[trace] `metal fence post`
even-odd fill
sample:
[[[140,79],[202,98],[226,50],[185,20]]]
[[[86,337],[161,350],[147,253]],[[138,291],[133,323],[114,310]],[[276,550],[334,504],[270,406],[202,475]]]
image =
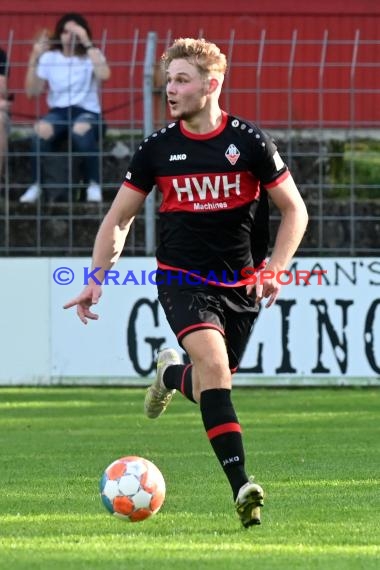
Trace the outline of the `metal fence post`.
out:
[[[255,121],[260,125],[261,119],[261,75],[263,64],[264,49],[265,45],[266,35],[266,30],[262,28],[260,39],[258,56],[256,72],[256,83],[255,87],[256,99],[256,112]]]
[[[230,80],[231,74],[227,73],[226,79],[225,96],[225,107],[227,112],[231,112],[230,93],[231,95]],[[230,33],[229,43],[228,48],[227,63],[228,61],[228,69],[231,69],[233,52],[235,37],[235,31],[233,28]]]
[[[324,232],[323,213],[325,196],[324,198],[324,175],[323,154],[324,138],[323,131],[324,109],[324,88],[323,90],[325,76],[326,62],[329,35],[327,30],[325,30],[323,38],[321,54],[319,66],[318,79],[318,126],[319,130],[318,143],[318,220],[318,247],[322,250],[324,239]]]
[[[288,67],[288,79],[287,100],[288,122],[287,126],[289,133],[287,144],[287,150],[288,162],[290,169],[292,169],[293,149],[292,150],[293,131],[292,133],[293,125],[293,75],[297,43],[297,30],[293,30],[290,51]]]
[[[149,136],[153,130],[153,97],[154,69],[157,39],[157,34],[154,32],[148,32],[147,36],[143,76],[143,112],[144,136]],[[145,252],[146,256],[154,254],[156,241],[155,220],[155,198],[156,192],[154,188],[145,201]]]
[[[355,188],[356,183],[355,170],[355,88],[355,78],[360,38],[360,31],[358,28],[355,33],[355,37],[353,47],[350,75],[350,150],[351,154],[350,161],[350,255],[355,255],[356,246],[356,234],[355,211],[355,197],[356,193]]]
[[[10,242],[10,198],[9,175],[9,154],[8,139],[6,142],[6,149],[3,166],[4,170],[5,193],[4,200],[4,246],[7,253],[9,252]],[[6,77],[8,74],[11,57],[11,54],[13,46],[13,41],[14,33],[12,29],[9,32],[7,48],[7,62]]]

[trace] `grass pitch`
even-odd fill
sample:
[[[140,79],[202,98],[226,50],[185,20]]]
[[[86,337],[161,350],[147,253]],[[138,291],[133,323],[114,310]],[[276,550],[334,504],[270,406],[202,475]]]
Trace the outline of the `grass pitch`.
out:
[[[229,487],[204,433],[198,408],[178,395],[162,419],[148,420],[142,414],[144,391],[139,389],[3,388],[0,392],[0,567],[9,570],[112,570],[121,568],[175,570],[321,569],[336,570],[378,569],[380,554],[380,421],[380,391],[375,389],[333,389],[287,390],[234,389],[233,398],[244,431],[248,472],[254,474],[266,493],[261,526],[246,530],[241,527],[233,508]],[[114,518],[105,511],[98,495],[98,481],[105,467],[118,457],[131,454],[141,455],[155,462],[163,472],[167,485],[167,498],[160,512],[153,519],[133,524]]]

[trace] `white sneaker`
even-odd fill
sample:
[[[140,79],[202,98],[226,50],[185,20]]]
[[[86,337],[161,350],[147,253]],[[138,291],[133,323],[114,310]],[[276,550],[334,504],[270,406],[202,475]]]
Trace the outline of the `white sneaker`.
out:
[[[152,419],[156,418],[162,414],[166,409],[176,391],[175,389],[170,390],[166,388],[163,382],[163,377],[164,373],[169,366],[174,365],[181,364],[180,358],[177,352],[173,349],[168,348],[161,351],[159,354],[157,362],[157,373],[154,381],[147,391],[144,403],[145,414]]]
[[[19,198],[19,202],[24,203],[33,203],[37,201],[41,194],[41,188],[39,184],[35,183],[30,186],[23,195]]]
[[[255,483],[254,484],[254,479],[251,475],[248,482],[241,487],[237,496],[235,503],[235,507],[243,526],[247,528],[253,525],[257,525],[261,524],[260,507],[262,507],[264,503],[263,499],[264,497],[264,492],[261,486]]]
[[[102,202],[102,192],[101,188],[98,183],[91,182],[86,191],[86,196],[87,202]]]

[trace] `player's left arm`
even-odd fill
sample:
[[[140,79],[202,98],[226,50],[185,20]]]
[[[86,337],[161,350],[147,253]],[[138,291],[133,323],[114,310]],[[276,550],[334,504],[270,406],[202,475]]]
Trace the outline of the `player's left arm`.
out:
[[[277,185],[271,185],[267,187],[267,191],[274,204],[279,210],[281,214],[281,221],[277,233],[273,250],[269,261],[265,269],[267,279],[263,276],[256,285],[256,295],[259,299],[264,297],[269,299],[265,307],[270,307],[275,301],[278,296],[280,289],[280,285],[276,277],[279,272],[286,269],[293,256],[297,250],[300,244],[306,229],[308,221],[308,214],[305,204],[291,175],[289,175]],[[269,272],[273,272],[273,278]]]

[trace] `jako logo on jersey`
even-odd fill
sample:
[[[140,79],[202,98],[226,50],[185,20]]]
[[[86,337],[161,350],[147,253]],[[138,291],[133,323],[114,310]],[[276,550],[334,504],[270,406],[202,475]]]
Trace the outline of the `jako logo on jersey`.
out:
[[[170,161],[177,161],[186,160],[187,156],[186,154],[171,154],[169,160]]]
[[[231,165],[235,165],[240,156],[240,152],[234,144],[230,144],[226,151],[225,155],[227,159],[230,163]]]
[[[240,195],[240,173],[230,174],[230,181],[228,175],[216,175],[212,177],[208,176],[199,176],[185,177],[178,180],[177,178],[173,178],[172,182],[173,186],[177,193],[178,200],[182,202],[182,194],[186,194],[189,201],[194,201],[194,193],[196,199],[204,200],[208,200],[208,190],[213,199],[228,198],[230,197],[230,191],[234,191],[236,195]]]

